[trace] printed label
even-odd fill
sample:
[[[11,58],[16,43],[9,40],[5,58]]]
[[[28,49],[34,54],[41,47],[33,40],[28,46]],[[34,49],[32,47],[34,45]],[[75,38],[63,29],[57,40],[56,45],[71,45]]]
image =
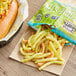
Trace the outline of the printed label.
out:
[[[76,27],[75,29],[74,24],[68,21],[64,21],[64,23],[63,28],[64,28],[69,32],[73,34],[74,31],[75,33],[76,29]]]

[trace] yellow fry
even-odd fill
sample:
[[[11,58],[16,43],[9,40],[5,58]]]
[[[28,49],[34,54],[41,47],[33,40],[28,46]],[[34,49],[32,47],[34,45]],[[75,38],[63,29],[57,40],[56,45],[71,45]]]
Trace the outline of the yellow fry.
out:
[[[44,65],[39,68],[39,70],[41,70],[47,66],[49,66],[51,64],[60,64],[60,65],[65,63],[61,61],[51,61],[53,62],[48,62],[44,64]]]
[[[38,33],[41,31],[41,27],[43,26],[39,25],[38,26],[37,34]]]
[[[59,60],[64,62],[66,61],[62,58],[59,59]]]
[[[38,38],[44,34],[44,31],[39,32],[41,33],[36,33],[35,36],[34,40],[32,41],[33,43],[34,44]]]
[[[22,55],[26,55],[25,54],[22,47],[20,48],[20,52]]]
[[[71,43],[70,42],[66,40],[65,42],[67,43]]]
[[[28,40],[28,45],[31,46],[32,45],[32,41],[35,36],[36,35],[32,35]]]
[[[40,59],[35,61],[35,63],[39,63],[52,61],[56,61],[58,59],[56,58],[47,58],[45,59]]]
[[[33,55],[35,53],[26,53],[24,52],[22,46],[20,49],[20,53],[23,55]]]
[[[62,43],[67,41],[64,39],[60,39],[62,40],[59,40],[60,45]]]
[[[58,40],[64,39],[62,37],[58,36]]]
[[[24,58],[26,59],[31,58],[31,56],[35,55],[36,54],[34,53],[28,53],[27,54]],[[42,53],[35,53],[37,54],[39,54],[36,56],[42,55]],[[35,61],[35,58],[34,59]],[[36,58],[36,60],[37,60],[37,59]]]
[[[25,39],[23,37],[22,39],[22,43],[25,43]]]
[[[31,60],[37,56],[43,54],[41,53],[37,53],[31,56],[26,59],[23,59],[21,62],[23,63]]]
[[[45,44],[43,42],[42,45],[41,52],[44,53],[45,53]]]
[[[43,37],[46,36],[47,33],[45,32],[37,39],[32,47],[34,50],[38,42],[40,42]]]
[[[38,51],[39,45],[47,39],[45,38],[43,39],[37,44],[36,49],[36,54]]]
[[[57,58],[61,58],[61,52],[57,52],[57,51],[54,46],[52,42],[50,40],[49,44],[48,49],[54,52],[55,56],[57,56]]]
[[[25,58],[23,59],[28,59],[32,56],[34,55],[27,55],[23,57]]]
[[[34,57],[36,58],[43,58],[48,56],[52,53],[44,53],[44,54]]]
[[[28,49],[28,51],[32,49],[27,47],[26,47],[24,43],[22,41],[22,46],[23,50],[27,51]]]
[[[53,44],[50,40],[48,48],[50,52],[53,51],[56,55],[57,53],[57,52],[54,46],[53,45]]]
[[[47,36],[46,38],[54,42],[54,44],[53,44],[55,48],[58,48],[57,53],[58,51],[60,58],[62,55],[62,48],[60,44],[54,37],[50,35],[51,36]]]
[[[54,33],[54,37],[57,39],[58,36],[56,36],[58,35]]]

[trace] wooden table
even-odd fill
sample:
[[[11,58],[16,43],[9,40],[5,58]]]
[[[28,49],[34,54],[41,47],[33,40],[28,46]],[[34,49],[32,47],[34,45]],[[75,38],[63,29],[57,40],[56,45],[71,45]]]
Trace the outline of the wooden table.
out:
[[[11,54],[17,43],[21,37],[23,33],[26,29],[26,28],[24,27],[28,25],[26,24],[32,17],[39,9],[43,4],[46,0],[28,0],[29,6],[29,17],[26,19],[24,24],[21,30],[12,41],[12,42],[9,43],[9,44],[2,48],[0,48],[0,76],[56,76],[56,75],[43,71],[39,72],[41,71],[39,71],[35,68],[22,64],[16,61],[12,60],[8,58],[10,54]],[[69,60],[66,65],[61,76],[76,76],[76,48],[75,46]]]

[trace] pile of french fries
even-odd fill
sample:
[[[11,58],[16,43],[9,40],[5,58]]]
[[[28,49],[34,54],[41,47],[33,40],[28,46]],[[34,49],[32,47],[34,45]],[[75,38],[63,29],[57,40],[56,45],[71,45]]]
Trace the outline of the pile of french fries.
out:
[[[36,33],[31,36],[28,40],[25,40],[23,37],[21,44],[20,51],[19,51],[22,56],[23,54],[24,59],[20,62],[24,63],[29,61],[33,61],[34,63],[38,65],[39,69],[40,70],[41,70],[47,66],[51,64],[64,64],[64,59],[62,57],[62,49],[66,42],[67,43],[69,42],[67,41],[54,33],[49,30],[49,28],[47,29],[43,29],[45,28],[40,27]]]

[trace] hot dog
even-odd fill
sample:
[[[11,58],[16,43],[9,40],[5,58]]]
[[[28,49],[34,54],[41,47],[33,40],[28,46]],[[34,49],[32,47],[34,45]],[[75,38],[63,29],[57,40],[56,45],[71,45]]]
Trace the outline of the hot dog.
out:
[[[12,1],[8,4],[7,2],[6,6],[2,9],[5,9],[5,12],[4,10],[3,14],[0,15],[0,39],[4,38],[8,33],[10,29],[12,26],[12,25],[14,22],[16,18],[18,11],[18,4],[17,0],[14,0]],[[6,9],[5,8],[5,7],[9,7]],[[10,0],[7,0],[8,1]],[[0,2],[0,4],[1,4],[1,3]],[[1,8],[1,7],[0,6],[0,8]],[[5,1],[6,1],[6,0],[5,0]]]

